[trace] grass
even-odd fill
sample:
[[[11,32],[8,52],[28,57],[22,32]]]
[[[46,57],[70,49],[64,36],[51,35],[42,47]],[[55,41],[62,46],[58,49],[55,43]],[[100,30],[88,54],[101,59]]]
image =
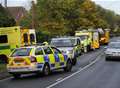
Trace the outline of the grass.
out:
[[[0,64],[0,72],[2,72],[6,71],[6,64]]]
[[[7,78],[11,76],[7,71],[6,66],[6,64],[0,64],[0,80]]]

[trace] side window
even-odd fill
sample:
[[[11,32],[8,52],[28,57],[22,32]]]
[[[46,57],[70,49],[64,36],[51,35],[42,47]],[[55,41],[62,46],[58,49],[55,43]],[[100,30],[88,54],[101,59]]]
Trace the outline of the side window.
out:
[[[43,49],[44,49],[45,54],[53,54],[52,50],[48,47],[44,47]]]
[[[28,34],[26,32],[23,36],[25,44],[26,43],[28,42]]]
[[[32,42],[30,43],[35,42],[35,38],[34,34],[30,34],[30,42]]]
[[[61,54],[61,51],[54,47],[50,47],[52,48],[54,53],[57,54]]]
[[[8,43],[8,39],[7,35],[0,35],[0,43]]]
[[[43,53],[42,48],[37,48],[35,51],[35,55],[43,55]]]

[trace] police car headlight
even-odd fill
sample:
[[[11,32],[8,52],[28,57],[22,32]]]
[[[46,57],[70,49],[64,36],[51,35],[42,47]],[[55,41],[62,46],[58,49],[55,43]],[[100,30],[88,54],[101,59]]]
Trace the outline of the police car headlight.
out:
[[[105,54],[111,54],[113,53],[109,51],[105,51]]]
[[[70,54],[74,53],[73,52],[73,50],[69,50],[65,53]]]

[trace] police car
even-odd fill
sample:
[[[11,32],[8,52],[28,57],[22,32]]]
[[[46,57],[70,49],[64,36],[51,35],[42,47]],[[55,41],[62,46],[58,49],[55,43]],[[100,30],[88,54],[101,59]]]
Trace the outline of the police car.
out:
[[[77,57],[81,54],[81,41],[79,37],[62,37],[58,38],[52,38],[51,41],[51,45],[55,46],[62,51],[62,52],[67,54],[69,58],[73,59],[72,60],[72,64],[75,65],[77,61]]]
[[[69,59],[67,55],[62,53],[62,52],[55,47],[54,47],[47,45],[44,45],[40,46],[33,46],[18,48],[13,51],[9,57],[9,62],[8,60],[7,68],[8,72],[14,76],[16,78],[20,77],[22,73],[23,74],[36,72],[34,73],[41,73],[45,75],[49,75],[52,70],[60,69],[64,69],[64,71],[71,71],[72,67],[71,59]]]

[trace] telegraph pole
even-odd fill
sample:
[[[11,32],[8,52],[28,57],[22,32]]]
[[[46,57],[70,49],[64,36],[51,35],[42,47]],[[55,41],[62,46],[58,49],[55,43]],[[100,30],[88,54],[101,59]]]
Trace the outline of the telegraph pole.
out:
[[[7,0],[5,0],[4,4],[5,6],[6,9],[7,7]]]
[[[35,29],[35,4],[33,0],[32,1],[32,29]]]

